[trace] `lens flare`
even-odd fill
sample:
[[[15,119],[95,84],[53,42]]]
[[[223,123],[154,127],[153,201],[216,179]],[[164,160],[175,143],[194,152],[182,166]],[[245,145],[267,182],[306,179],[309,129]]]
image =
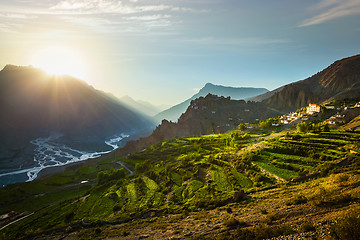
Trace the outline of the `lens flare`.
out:
[[[38,51],[33,55],[33,59],[31,61],[34,66],[43,70],[47,73],[53,75],[70,75],[74,77],[79,78],[85,81],[87,77],[85,63],[78,53],[70,48],[59,46],[53,46],[51,47],[45,47]]]

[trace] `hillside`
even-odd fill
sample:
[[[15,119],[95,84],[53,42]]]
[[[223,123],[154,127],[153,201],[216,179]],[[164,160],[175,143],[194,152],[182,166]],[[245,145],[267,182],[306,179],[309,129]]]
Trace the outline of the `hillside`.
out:
[[[208,82],[198,93],[194,95],[190,98],[185,101],[166,110],[161,112],[154,117],[160,122],[164,119],[171,121],[176,122],[183,112],[184,113],[190,104],[191,101],[196,99],[200,97],[204,97],[209,94],[227,97],[230,96],[232,100],[237,100],[246,99],[268,92],[268,90],[264,88],[258,88],[238,87],[240,88],[232,87],[227,87],[219,85],[214,85]]]
[[[360,129],[360,116],[357,117],[353,119],[348,123],[341,127],[345,130],[356,130]]]
[[[132,111],[103,92],[95,89],[83,81],[67,76],[56,77],[47,75],[40,70],[32,67],[22,67],[7,65],[0,73],[0,107],[1,111],[0,126],[0,163],[3,171],[8,168],[17,169],[21,166],[32,166],[34,157],[32,149],[35,147],[29,141],[41,137],[47,137],[54,133],[62,133],[67,141],[78,142],[88,142],[90,146],[104,141],[104,138],[115,134],[152,128],[153,123],[145,117]]]
[[[318,73],[306,79],[283,86],[270,92],[250,99],[256,101],[261,101],[266,104],[281,111],[292,111],[305,106],[311,103],[322,103],[331,101],[336,99],[349,98],[356,98],[360,97],[360,54],[352,57],[342,59],[335,62],[325,69]]]
[[[181,137],[217,133],[223,133],[230,130],[236,129],[240,123],[248,123],[256,121],[258,119],[265,119],[279,115],[279,113],[268,108],[263,103],[247,102],[243,100],[231,100],[230,97],[225,98],[209,94],[205,97],[201,97],[192,101],[185,113],[184,112],[176,123],[165,120],[156,128],[150,136],[140,139],[136,141],[128,142],[124,148],[116,150],[114,153],[109,154],[109,156],[116,155],[122,155],[139,151],[153,144],[166,140]]]
[[[88,238],[99,239],[109,238],[114,239],[167,239],[171,238],[244,239],[265,239],[282,236],[290,238],[357,239],[351,237],[358,236],[360,222],[357,216],[360,210],[359,179],[359,132],[350,133],[333,131],[329,132],[307,133],[283,132],[272,135],[264,134],[251,135],[233,132],[227,134],[175,139],[154,145],[128,157],[103,160],[95,164],[72,169],[49,178],[28,183],[18,184],[1,189],[0,213],[9,213],[1,222],[2,226],[15,220],[20,220],[2,229],[0,234],[1,239],[84,239]]]

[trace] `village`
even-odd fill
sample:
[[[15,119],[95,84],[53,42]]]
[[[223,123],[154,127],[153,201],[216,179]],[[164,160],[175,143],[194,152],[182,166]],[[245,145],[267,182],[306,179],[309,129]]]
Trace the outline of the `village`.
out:
[[[264,124],[264,121],[260,121],[256,118],[256,122],[240,124],[239,130],[240,128],[244,129],[243,125],[245,125],[248,130],[257,129],[267,127],[277,127],[289,125],[295,125],[302,121],[307,122],[320,121],[324,121],[331,126],[335,127],[342,125],[346,123],[351,119],[352,119],[354,114],[360,114],[360,102],[344,102],[340,103],[335,101],[336,102],[329,103],[322,105],[315,103],[311,103],[306,107],[300,109],[295,112],[291,112],[287,114],[268,120],[267,124]],[[360,127],[357,126],[350,130],[355,130]]]

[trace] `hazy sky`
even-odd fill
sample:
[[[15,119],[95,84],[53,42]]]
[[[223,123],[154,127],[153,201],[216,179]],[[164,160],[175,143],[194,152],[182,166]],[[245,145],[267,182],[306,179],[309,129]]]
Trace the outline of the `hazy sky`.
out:
[[[97,88],[113,93],[117,96],[129,95],[135,99],[141,99],[157,104],[175,104],[184,100],[192,95],[207,82],[230,86],[242,86],[265,87],[271,90],[284,84],[306,78],[328,66],[335,60],[360,53],[360,0],[156,0],[126,0],[122,1],[108,0],[0,0],[0,69],[9,63],[17,65],[28,65],[53,67],[59,65],[67,66],[70,72],[87,81]]]

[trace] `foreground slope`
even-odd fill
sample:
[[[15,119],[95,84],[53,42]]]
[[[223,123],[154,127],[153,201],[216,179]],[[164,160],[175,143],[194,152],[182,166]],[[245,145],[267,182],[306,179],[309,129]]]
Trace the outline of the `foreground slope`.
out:
[[[345,234],[335,221],[341,218],[350,219],[353,213],[359,213],[359,171],[360,153],[359,132],[345,132],[334,131],[313,133],[278,133],[273,136],[244,134],[233,132],[228,134],[176,139],[154,145],[128,157],[104,160],[95,165],[89,165],[31,183],[18,184],[1,189],[0,213],[12,212],[13,219],[24,218],[4,228],[0,236],[4,239],[54,239],[68,237],[72,239],[100,238],[125,239],[151,238],[164,239],[171,237],[196,239],[200,237],[219,239],[264,239],[284,235],[324,237],[330,237]],[[353,227],[355,233],[360,220],[354,219],[345,227]],[[125,166],[127,170],[111,168]],[[303,185],[298,181],[307,181]],[[89,182],[81,184],[84,179]]]
[[[292,111],[305,106],[311,103],[321,103],[328,102],[335,99],[352,98],[360,98],[360,54],[352,57],[342,59],[335,62],[322,71],[304,80],[296,82],[283,86],[268,93],[252,98],[255,101],[261,101],[281,111]]]

